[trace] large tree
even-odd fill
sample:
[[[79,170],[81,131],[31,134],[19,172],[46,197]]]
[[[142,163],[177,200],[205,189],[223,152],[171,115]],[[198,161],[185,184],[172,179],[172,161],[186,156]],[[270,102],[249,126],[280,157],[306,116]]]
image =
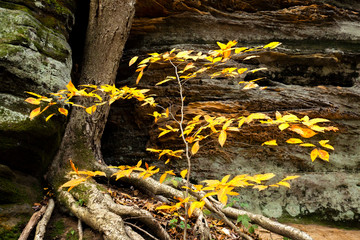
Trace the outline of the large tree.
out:
[[[90,115],[80,108],[74,108],[69,115],[65,132],[57,154],[47,174],[47,179],[54,188],[58,200],[83,222],[102,233],[105,239],[144,239],[139,234],[133,231],[130,227],[126,227],[121,217],[126,216],[135,217],[151,228],[152,233],[161,239],[170,239],[168,234],[149,212],[135,207],[131,207],[115,204],[104,188],[93,180],[87,181],[69,192],[59,187],[68,180],[69,164],[69,158],[81,169],[94,170],[101,170],[111,175],[111,170],[106,168],[101,153],[101,137],[104,130],[109,111],[109,105],[105,104],[98,107],[96,112]],[[84,54],[80,77],[76,83],[81,84],[91,84],[95,85],[114,84],[120,59],[130,30],[135,10],[135,0],[91,0],[88,26],[84,48]],[[274,231],[295,239],[312,239],[306,235],[295,229],[281,225],[261,216],[231,208],[221,209],[215,204],[208,203],[207,207],[223,218],[230,217],[234,218],[242,214],[248,214],[254,222]],[[177,196],[181,197],[182,193],[178,190],[160,183],[150,178],[146,179],[139,179],[135,176],[124,179],[132,184],[141,188],[154,195],[159,194],[171,197]],[[210,238],[206,231],[206,226],[201,226],[199,232],[202,238]],[[80,198],[86,202],[86,206],[80,206],[76,203]],[[84,106],[91,99],[79,99]],[[206,225],[203,220],[201,225]]]

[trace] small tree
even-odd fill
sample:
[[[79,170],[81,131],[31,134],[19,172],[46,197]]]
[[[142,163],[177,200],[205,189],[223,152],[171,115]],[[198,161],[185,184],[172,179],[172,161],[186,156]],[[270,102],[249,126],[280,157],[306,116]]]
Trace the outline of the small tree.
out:
[[[290,186],[289,181],[300,176],[288,176],[276,183],[266,185],[267,181],[275,176],[273,173],[259,174],[252,176],[246,174],[235,176],[231,179],[229,174],[225,176],[220,180],[203,180],[205,184],[194,185],[190,183],[192,158],[196,155],[201,147],[205,142],[215,138],[222,148],[229,135],[241,131],[242,125],[249,124],[273,125],[278,127],[280,131],[291,131],[300,135],[302,139],[298,138],[290,138],[284,142],[312,148],[310,155],[312,162],[318,157],[325,161],[329,161],[329,152],[321,148],[334,150],[327,139],[319,141],[317,146],[313,143],[303,139],[309,139],[315,135],[327,131],[337,131],[336,127],[326,125],[329,120],[321,118],[311,119],[307,116],[299,117],[292,114],[275,112],[273,116],[262,113],[252,113],[246,116],[237,116],[232,118],[198,115],[189,120],[185,120],[185,94],[183,86],[192,79],[205,76],[217,77],[238,78],[245,73],[266,70],[262,68],[253,69],[230,67],[224,67],[233,54],[251,54],[244,59],[249,59],[254,57],[253,53],[277,47],[281,43],[273,42],[263,47],[249,48],[236,48],[237,41],[231,41],[226,44],[217,42],[220,48],[206,53],[175,49],[161,54],[153,53],[138,63],[136,72],[139,72],[136,83],[140,81],[144,72],[149,65],[161,62],[171,64],[175,74],[160,81],[155,85],[167,84],[174,81],[179,91],[180,111],[176,112],[169,106],[161,106],[157,104],[154,97],[146,95],[149,90],[126,87],[118,88],[113,85],[80,85],[78,89],[70,82],[64,89],[52,94],[48,97],[29,92],[33,96],[25,100],[32,104],[39,105],[44,101],[47,106],[35,108],[30,114],[30,120],[56,105],[58,113],[67,116],[68,110],[62,105],[71,105],[75,107],[82,108],[91,116],[99,107],[106,104],[110,105],[117,100],[134,98],[147,105],[160,109],[152,113],[156,123],[161,118],[168,118],[166,128],[159,128],[159,138],[169,134],[177,134],[184,145],[184,149],[160,149],[148,148],[147,150],[158,155],[159,159],[165,157],[167,163],[173,159],[180,159],[185,157],[188,167],[176,173],[171,169],[163,172],[159,179],[161,186],[167,176],[179,174],[183,180],[178,183],[177,188],[186,190],[168,194],[177,197],[178,201],[175,205],[162,205],[156,209],[173,212],[185,207],[183,239],[187,239],[188,218],[194,216],[200,219],[204,218],[201,210],[205,207],[219,216],[239,235],[247,239],[251,239],[249,235],[241,231],[229,217],[237,218],[244,225],[244,216],[248,216],[250,220],[264,226],[264,222],[272,223],[271,220],[249,213],[231,208],[227,205],[229,197],[237,195],[236,188],[252,187],[260,191],[270,187]],[[59,192],[63,188],[68,187],[68,191],[83,183],[88,179],[95,176],[113,176],[118,180],[122,178],[136,178],[154,183],[150,177],[159,172],[160,169],[145,163],[145,169],[140,160],[136,166],[120,166],[100,171],[79,171],[70,159],[71,166],[74,171],[70,172],[73,177],[67,182],[61,185]],[[273,223],[274,228],[269,229],[295,239],[310,239],[307,235],[296,230],[283,228]],[[243,91],[260,87],[256,82],[261,79],[255,79],[251,81],[239,81],[243,86]],[[84,106],[77,101],[73,101],[74,98],[90,98],[92,104]],[[198,223],[198,229],[208,229],[206,220]],[[272,139],[263,143],[263,145],[277,145],[277,139]],[[200,237],[210,239],[209,231],[203,230]],[[45,118],[46,122],[55,115],[54,111]],[[130,60],[130,66],[136,62],[139,57],[135,57]],[[159,230],[164,238],[168,238],[167,234]],[[216,200],[211,196],[217,196]],[[155,227],[161,229],[160,225]]]

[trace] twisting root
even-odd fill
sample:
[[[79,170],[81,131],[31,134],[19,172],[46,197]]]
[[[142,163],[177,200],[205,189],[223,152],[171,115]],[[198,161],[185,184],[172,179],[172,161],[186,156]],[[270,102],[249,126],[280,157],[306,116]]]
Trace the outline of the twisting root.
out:
[[[106,239],[142,239],[140,235],[125,227],[122,217],[135,217],[140,221],[150,227],[155,235],[161,239],[167,240],[171,239],[167,232],[164,230],[158,222],[148,211],[131,206],[124,206],[119,204],[115,204],[109,195],[99,190],[96,183],[90,182],[84,182],[82,188],[73,189],[71,193],[63,191],[60,191],[60,200],[81,220],[91,227],[103,233]],[[75,199],[84,199],[87,207],[78,206]]]
[[[212,239],[209,227],[207,222],[202,211],[199,211],[199,212],[195,226],[193,231],[199,235],[199,239]]]

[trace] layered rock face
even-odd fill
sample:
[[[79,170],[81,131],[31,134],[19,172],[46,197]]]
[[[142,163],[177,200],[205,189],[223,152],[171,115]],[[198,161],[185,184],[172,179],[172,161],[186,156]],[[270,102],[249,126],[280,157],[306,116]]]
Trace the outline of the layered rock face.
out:
[[[148,1],[138,2],[137,14],[124,59],[124,63],[119,70],[119,84],[132,84],[137,76],[127,66],[128,60],[136,54],[145,57],[146,53],[167,51],[175,47],[205,52],[216,47],[216,41],[225,42],[236,39],[240,45],[250,47],[265,44],[271,41],[279,41],[283,43],[277,50],[259,53],[257,58],[244,61],[244,56],[234,56],[227,66],[254,68],[265,67],[269,70],[243,76],[247,80],[264,77],[258,84],[268,87],[264,90],[254,89],[244,90],[238,85],[239,79],[214,78],[203,76],[188,82],[185,86],[186,104],[185,119],[190,119],[197,114],[232,117],[258,112],[262,112],[273,116],[276,110],[303,116],[328,118],[340,131],[319,134],[311,139],[315,142],[328,138],[336,151],[330,151],[330,163],[318,160],[311,162],[309,154],[311,149],[283,144],[275,147],[261,146],[264,141],[277,138],[280,142],[295,136],[288,132],[281,133],[278,129],[266,129],[258,126],[244,127],[239,134],[232,134],[223,149],[216,143],[216,139],[211,143],[201,147],[199,152],[193,159],[193,182],[208,179],[219,179],[228,174],[250,174],[272,172],[280,177],[297,174],[302,177],[292,182],[291,189],[280,188],[259,192],[249,189],[240,190],[239,202],[248,204],[248,209],[276,218],[289,216],[296,217],[307,216],[339,221],[357,221],[360,216],[360,153],[359,149],[360,129],[359,85],[360,57],[360,4],[356,1],[270,1],[206,1]],[[141,159],[152,162],[161,167],[165,167],[164,163],[145,151],[145,147],[179,149],[183,145],[172,135],[157,139],[159,127],[163,127],[171,122],[159,120],[155,125],[152,117],[148,116],[155,109],[144,109],[131,102],[118,102],[112,108],[103,139],[103,150],[106,161],[111,164],[132,164]],[[146,71],[140,85],[158,96],[157,101],[166,107],[170,103],[174,114],[179,114],[178,90],[175,84],[168,83],[154,88],[155,83],[175,73],[171,65],[159,64],[151,67]],[[180,170],[186,168],[186,161],[171,161],[168,167]]]
[[[39,94],[44,94],[63,88],[69,80],[72,66],[71,51],[68,41],[70,31],[74,23],[74,17],[75,1],[40,0],[36,1],[6,0],[0,2],[0,134],[0,204],[11,203],[22,203],[26,204],[17,208],[32,213],[31,205],[41,194],[39,181],[25,173],[29,173],[38,176],[43,173],[53,156],[59,143],[64,120],[45,123],[43,116],[30,122],[29,115],[34,106],[23,101],[29,96],[25,91],[35,92]],[[7,207],[1,206],[0,211],[3,225],[8,221],[10,225],[17,222],[2,216],[8,212]]]
[[[55,123],[44,124],[42,117],[31,122],[28,116],[33,106],[24,102],[25,98],[31,96],[24,92],[29,91],[43,94],[63,88],[69,80],[72,66],[71,51],[68,41],[69,32],[74,22],[74,15],[70,9],[74,10],[74,2],[70,1],[25,1],[1,1],[0,6],[0,17],[1,21],[0,32],[0,75],[1,79],[0,98],[0,111],[1,117],[0,122],[1,140],[0,148],[2,152],[0,162],[10,166],[13,166],[19,170],[32,170],[41,169],[42,165],[51,158],[55,146],[59,140],[59,125]]]

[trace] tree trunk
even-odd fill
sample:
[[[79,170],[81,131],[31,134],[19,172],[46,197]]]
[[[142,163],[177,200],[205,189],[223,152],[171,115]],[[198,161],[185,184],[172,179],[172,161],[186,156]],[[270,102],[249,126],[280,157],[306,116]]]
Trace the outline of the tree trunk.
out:
[[[130,29],[135,10],[135,4],[136,0],[91,0],[90,5],[90,11],[88,25],[84,49],[84,56],[80,78],[77,84],[92,84],[97,85],[110,84],[114,84],[119,63]],[[57,155],[54,160],[47,175],[49,181],[58,187],[60,183],[61,175],[64,175],[64,169],[68,169],[69,158],[80,168],[93,169],[95,161],[102,162],[101,147],[101,138],[106,122],[109,111],[109,104],[98,106],[97,111],[91,115],[87,114],[83,109],[74,108],[69,115],[69,119],[62,142]],[[92,104],[85,99],[82,104],[87,105]]]

